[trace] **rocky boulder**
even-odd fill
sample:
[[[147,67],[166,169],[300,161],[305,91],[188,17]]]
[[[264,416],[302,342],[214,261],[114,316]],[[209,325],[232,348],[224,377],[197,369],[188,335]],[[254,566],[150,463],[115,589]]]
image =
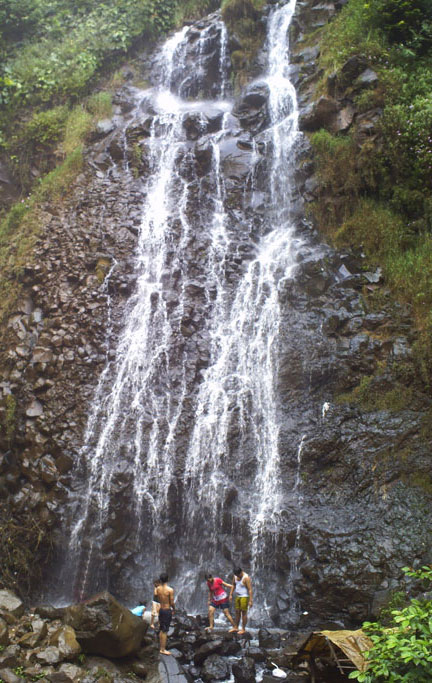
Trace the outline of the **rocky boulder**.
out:
[[[217,639],[206,643],[203,645],[196,651],[194,659],[195,664],[198,665],[202,664],[209,656],[215,653],[220,651],[223,645],[223,640]]]
[[[327,128],[331,129],[334,121],[335,121],[338,110],[338,104],[333,98],[323,95],[317,101],[310,104],[302,110],[299,123],[302,130],[310,132],[315,131],[321,128]]]
[[[124,657],[133,653],[139,649],[143,637],[148,627],[143,620],[134,615],[126,608],[119,603],[107,592],[103,592],[87,601],[67,608],[64,621],[75,630],[77,639],[85,653],[107,656],[114,658]]]
[[[212,681],[221,681],[226,680],[229,676],[229,664],[224,658],[216,654],[212,654],[206,659],[201,670],[201,678],[205,683],[209,683]]]
[[[261,628],[258,633],[259,645],[260,648],[269,649],[277,649],[280,647],[281,639],[279,634],[270,632],[267,628]]]
[[[0,590],[0,609],[9,612],[16,617],[20,617],[24,612],[24,604],[15,594],[8,590]]]
[[[256,679],[256,671],[255,662],[253,658],[245,656],[241,660],[232,665],[232,672],[234,676],[235,683],[254,683]]]
[[[81,647],[76,638],[76,634],[74,630],[71,626],[67,625],[61,627],[53,633],[50,639],[50,643],[58,648],[62,657],[65,659],[73,657],[81,652]]]
[[[261,131],[268,125],[270,120],[269,115],[268,103],[269,91],[267,84],[263,83],[255,83],[247,88],[245,93],[233,111],[233,115],[238,118],[241,126],[245,129],[249,130],[254,133]]]

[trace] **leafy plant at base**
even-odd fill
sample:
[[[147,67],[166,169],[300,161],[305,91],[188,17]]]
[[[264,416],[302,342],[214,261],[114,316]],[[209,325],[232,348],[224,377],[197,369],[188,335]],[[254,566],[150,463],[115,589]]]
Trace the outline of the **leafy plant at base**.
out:
[[[379,623],[364,622],[363,628],[373,642],[373,648],[366,653],[369,665],[366,672],[355,671],[350,674],[348,678],[357,680],[361,683],[378,683],[383,680],[392,683],[430,683],[432,668],[432,599],[411,599],[406,607],[391,612],[393,618],[390,627],[384,627]],[[432,580],[432,566],[424,566],[420,569],[414,570],[407,567],[403,568],[404,573],[420,582],[423,588],[430,587]]]

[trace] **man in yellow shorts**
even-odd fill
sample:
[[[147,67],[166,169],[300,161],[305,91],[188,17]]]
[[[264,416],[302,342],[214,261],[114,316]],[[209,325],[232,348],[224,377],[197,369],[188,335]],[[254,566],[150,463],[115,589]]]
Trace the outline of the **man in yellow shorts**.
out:
[[[234,575],[229,599],[231,600],[234,593],[235,619],[235,629],[238,633],[240,635],[244,634],[246,629],[248,608],[253,606],[253,600],[252,585],[250,577],[239,567],[234,570]],[[242,622],[242,627],[239,631],[240,617]]]

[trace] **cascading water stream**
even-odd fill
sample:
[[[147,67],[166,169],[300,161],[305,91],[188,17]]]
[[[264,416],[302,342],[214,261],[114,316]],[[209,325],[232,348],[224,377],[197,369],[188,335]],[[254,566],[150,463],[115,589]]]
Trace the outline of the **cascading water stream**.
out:
[[[149,171],[143,182],[144,201],[136,257],[137,288],[127,307],[124,329],[118,343],[115,361],[108,363],[100,378],[88,422],[81,456],[87,479],[78,485],[70,535],[68,576],[73,578],[76,599],[110,585],[110,572],[101,560],[103,553],[130,559],[130,572],[146,572],[146,578],[136,578],[135,587],[150,583],[151,573],[168,564],[178,576],[184,606],[194,607],[198,568],[219,565],[224,537],[243,535],[247,547],[230,560],[249,556],[249,566],[260,581],[284,506],[280,472],[280,410],[277,387],[281,321],[280,290],[282,283],[293,276],[302,242],[295,236],[291,215],[291,178],[298,131],[298,114],[294,87],[290,84],[287,35],[297,0],[292,0],[271,12],[268,25],[268,72],[260,83],[268,89],[270,123],[258,142],[252,139],[251,167],[242,196],[244,203],[253,209],[257,167],[266,148],[268,179],[260,194],[267,194],[266,218],[257,234],[251,218],[244,219],[249,236],[247,256],[241,256],[235,212],[230,209],[223,156],[232,125],[231,105],[222,99],[193,103],[190,92],[199,91],[204,78],[201,61],[196,65],[197,81],[192,81],[186,58],[187,27],[167,41],[158,62],[159,84],[137,102],[137,112],[148,106],[151,119],[146,146]],[[229,91],[226,29],[219,21],[218,88],[211,86],[216,98],[224,98]],[[201,178],[192,146],[184,131],[190,116],[201,135],[200,157],[209,167],[208,176]],[[216,29],[203,27],[196,49],[197,59],[203,60]],[[187,258],[192,242],[203,241],[193,260]],[[230,279],[234,253],[237,271],[234,287]],[[201,329],[200,341],[193,347],[195,328]],[[238,523],[238,509],[243,510],[246,526]],[[200,355],[200,362],[191,363],[190,356]]]
[[[82,598],[91,590],[108,583],[107,573],[95,568],[111,527],[111,501],[115,481],[125,476],[125,463],[132,469],[131,498],[128,514],[134,529],[135,544],[140,547],[143,516],[150,514],[154,527],[161,520],[174,470],[176,445],[175,436],[188,390],[184,357],[176,357],[173,339],[182,320],[185,304],[181,294],[178,315],[170,317],[165,299],[164,280],[169,269],[179,273],[179,288],[183,294],[187,280],[187,265],[182,260],[182,252],[190,237],[191,228],[187,212],[189,197],[188,183],[182,178],[180,157],[187,158],[188,150],[184,137],[183,122],[185,113],[194,106],[185,103],[171,92],[175,85],[174,75],[187,31],[187,26],[166,42],[159,59],[160,85],[151,95],[151,107],[155,110],[147,146],[150,170],[139,235],[136,271],[138,278],[136,292],[130,302],[124,331],[119,342],[114,363],[108,363],[99,381],[85,433],[82,455],[87,471],[87,480],[75,509],[75,518],[69,530],[70,537],[67,565],[62,572],[75,577],[74,597]],[[220,21],[221,47],[220,56],[221,94],[227,89],[226,50],[226,29]],[[221,214],[221,183],[216,179],[217,192],[211,220],[217,225]],[[219,106],[222,118],[229,105],[222,102]],[[204,50],[207,38],[205,30],[201,42]],[[218,152],[217,145],[212,142],[215,160]],[[176,362],[176,373],[171,371]],[[124,172],[130,172],[125,163]]]
[[[188,494],[184,523],[192,537],[206,523],[215,531],[210,545],[202,545],[202,558],[208,565],[217,564],[219,551],[217,536],[225,526],[223,494],[243,472],[246,486],[240,493],[239,505],[248,511],[252,570],[256,573],[265,563],[268,548],[267,540],[283,506],[280,471],[278,402],[276,392],[278,367],[280,322],[279,287],[281,280],[292,277],[300,244],[294,237],[294,229],[290,221],[290,189],[289,182],[293,161],[293,151],[298,135],[298,114],[295,91],[288,78],[288,56],[287,33],[295,6],[294,0],[272,13],[269,22],[269,70],[264,82],[268,85],[271,123],[265,134],[266,143],[271,152],[268,216],[270,229],[257,248],[256,258],[252,260],[237,288],[234,300],[224,300],[224,292],[218,292],[211,328],[212,348],[212,363],[201,384],[196,418],[185,466],[185,478]],[[234,415],[237,423],[237,443],[234,449],[229,427]],[[251,465],[243,454],[252,451],[254,460],[251,477]],[[218,241],[211,246],[217,250]]]

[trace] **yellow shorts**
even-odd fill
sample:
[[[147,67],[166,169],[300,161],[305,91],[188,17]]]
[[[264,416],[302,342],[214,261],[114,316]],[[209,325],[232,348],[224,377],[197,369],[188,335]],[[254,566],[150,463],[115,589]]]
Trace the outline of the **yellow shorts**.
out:
[[[249,602],[249,597],[245,596],[239,596],[235,597],[235,609],[239,611],[247,611]]]

